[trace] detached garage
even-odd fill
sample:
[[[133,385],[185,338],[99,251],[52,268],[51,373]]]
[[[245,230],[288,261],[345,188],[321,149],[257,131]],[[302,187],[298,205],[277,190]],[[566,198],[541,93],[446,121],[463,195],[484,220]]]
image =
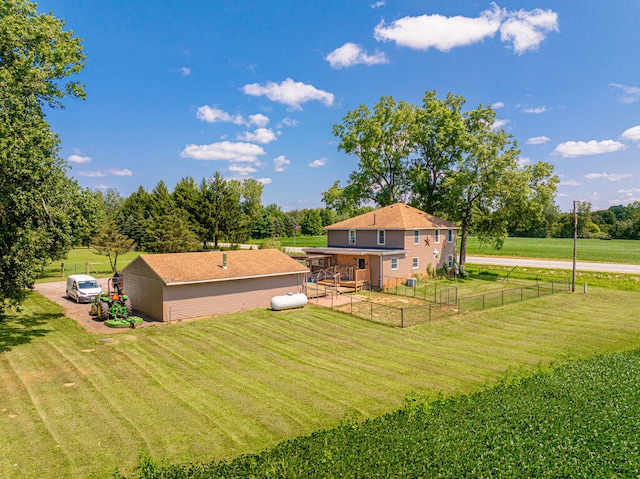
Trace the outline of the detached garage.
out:
[[[167,322],[268,306],[273,296],[302,292],[308,269],[279,250],[237,250],[239,251],[165,254],[142,254],[122,270],[124,289],[131,299],[135,310],[158,320]]]

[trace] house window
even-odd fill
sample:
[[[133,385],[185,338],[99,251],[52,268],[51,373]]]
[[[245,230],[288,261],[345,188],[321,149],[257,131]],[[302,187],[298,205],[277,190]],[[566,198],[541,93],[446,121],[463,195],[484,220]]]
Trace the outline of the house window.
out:
[[[398,268],[398,258],[392,257],[391,260],[391,270],[397,270]]]
[[[414,233],[414,245],[416,245],[420,244],[420,232],[419,230],[415,230]]]
[[[436,229],[435,231],[434,229],[434,241],[435,243],[439,243],[440,241],[440,230]]]
[[[385,243],[385,230],[378,230],[377,243],[379,245],[384,245]]]
[[[448,231],[448,241],[449,243],[453,242],[453,231],[454,230],[450,229]]]
[[[364,258],[358,258],[358,269],[362,269],[361,270],[366,268],[366,262]]]
[[[356,231],[354,230],[349,230],[349,244],[356,244]]]
[[[319,266],[323,267],[324,265],[324,258],[318,258],[316,259],[312,259],[312,263],[311,261],[312,266]]]
[[[419,258],[413,258],[412,263],[412,265],[413,269],[418,269],[419,267]]]
[[[452,254],[448,255],[448,264],[449,268],[452,268],[454,263],[453,256],[454,255],[450,255]]]

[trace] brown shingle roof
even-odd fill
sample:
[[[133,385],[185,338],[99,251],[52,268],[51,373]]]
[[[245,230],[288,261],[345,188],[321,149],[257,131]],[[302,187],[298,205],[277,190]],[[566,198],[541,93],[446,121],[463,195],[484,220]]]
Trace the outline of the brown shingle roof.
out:
[[[307,272],[308,269],[287,255],[275,249],[265,249],[263,250],[239,250],[226,252],[227,258],[227,269],[223,269],[223,252],[205,252],[162,254],[141,254],[136,261],[143,261],[167,284],[201,282],[251,277],[270,276],[295,273]]]
[[[339,222],[324,228],[326,230],[343,230],[347,229],[362,230],[376,230],[380,229],[391,230],[430,229],[439,228],[456,229],[460,228],[454,224],[402,203],[398,203]]]

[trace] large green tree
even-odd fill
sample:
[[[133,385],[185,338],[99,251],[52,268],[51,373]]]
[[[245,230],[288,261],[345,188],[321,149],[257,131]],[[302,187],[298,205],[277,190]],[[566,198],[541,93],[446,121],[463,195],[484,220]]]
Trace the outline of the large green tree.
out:
[[[519,166],[518,156],[520,152],[514,139],[503,130],[494,128],[495,114],[491,107],[481,105],[472,111],[463,111],[465,98],[449,93],[445,100],[438,99],[435,91],[427,91],[419,108],[384,96],[371,113],[365,105],[344,116],[342,125],[334,125],[334,133],[341,141],[339,149],[359,157],[359,169],[351,174],[347,185],[342,189],[337,182],[322,195],[326,204],[342,211],[359,204],[373,201],[377,206],[384,206],[402,199],[409,200],[414,206],[457,223],[461,228],[460,263],[463,267],[466,259],[466,240],[471,231],[482,240],[500,247],[510,227],[516,231],[530,230],[534,226],[540,231],[553,208],[557,183],[552,166],[546,163]]]
[[[39,14],[34,3],[21,0],[0,1],[0,308],[7,304],[17,306],[23,301],[26,289],[31,288],[47,261],[62,258],[78,238],[77,234],[82,227],[82,199],[85,194],[66,174],[68,166],[59,156],[59,140],[45,120],[45,108],[62,107],[64,97],[84,98],[83,84],[66,79],[81,70],[85,62],[81,41],[70,31],[64,30],[65,23],[51,14]]]
[[[414,124],[415,107],[405,102],[397,102],[391,97],[383,97],[374,106],[372,112],[365,104],[345,115],[342,124],[333,125],[333,134],[340,139],[339,149],[350,155],[356,156],[359,161],[357,170],[351,173],[346,191],[348,195],[346,203],[373,201],[380,206],[386,206],[404,199],[408,191],[406,174],[408,170],[409,156],[413,150],[411,129]]]

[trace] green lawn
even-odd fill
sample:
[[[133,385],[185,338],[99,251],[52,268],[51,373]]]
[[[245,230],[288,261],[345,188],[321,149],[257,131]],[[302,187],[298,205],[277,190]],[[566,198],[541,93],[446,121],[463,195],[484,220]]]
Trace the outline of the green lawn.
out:
[[[295,242],[295,247],[327,247],[327,239],[326,235],[314,236],[308,236],[298,235],[294,242],[294,237],[277,237],[272,239],[280,242],[282,246],[293,247]],[[252,240],[248,243],[255,244],[260,244],[266,240]]]
[[[88,274],[97,277],[106,277],[111,275],[112,273],[108,257],[96,254],[89,248],[75,248],[70,251],[66,258],[60,261],[51,262],[41,275],[37,282],[59,281],[63,278],[61,265],[64,263],[64,277],[73,274],[83,274],[87,273],[87,263],[89,263],[88,268]],[[117,267],[120,270],[139,255],[142,252],[136,251],[132,251],[118,257]]]
[[[564,260],[571,261],[573,257],[573,238],[522,238],[510,237],[506,239],[503,248],[497,250],[489,246],[482,246],[476,237],[469,237],[467,245],[467,254],[472,255],[520,257],[527,258]],[[613,240],[579,239],[577,247],[578,261],[613,263],[640,264],[640,241],[632,240]]]
[[[62,316],[59,307],[32,292],[21,313],[9,315],[0,326],[0,477],[21,478],[105,477],[118,466],[124,471],[131,470],[141,449],[172,462],[211,461],[263,450],[281,441],[337,425],[344,416],[368,418],[397,409],[410,390],[450,394],[477,391],[503,378],[508,371],[529,371],[542,363],[640,348],[640,329],[636,313],[640,308],[639,294],[594,288],[586,295],[565,293],[401,330],[316,307],[274,313],[264,309],[184,323],[142,328],[105,337],[88,334],[73,321]]]

